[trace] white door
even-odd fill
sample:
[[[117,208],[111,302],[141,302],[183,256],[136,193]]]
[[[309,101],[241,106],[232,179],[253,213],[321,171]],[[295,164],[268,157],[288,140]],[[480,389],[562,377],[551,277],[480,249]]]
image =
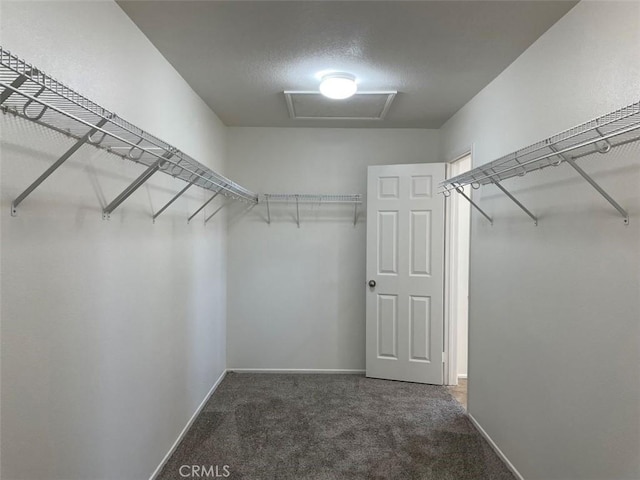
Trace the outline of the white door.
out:
[[[366,359],[366,376],[371,377],[434,384],[443,384],[443,350],[444,234],[444,198],[436,190],[437,185],[444,180],[445,164],[414,164],[407,165],[372,166],[368,168],[367,213]]]

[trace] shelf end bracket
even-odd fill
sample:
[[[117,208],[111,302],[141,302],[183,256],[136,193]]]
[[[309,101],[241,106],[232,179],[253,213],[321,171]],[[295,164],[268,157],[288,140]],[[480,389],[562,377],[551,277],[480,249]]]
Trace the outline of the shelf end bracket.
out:
[[[14,199],[11,205],[11,216],[17,216],[17,206],[23,201],[42,183],[56,170],[83,145],[89,141],[90,137],[108,121],[107,119],[102,119],[82,137],[53,164],[19,195]]]
[[[622,215],[624,224],[629,225],[629,213],[617,202],[586,172],[579,166],[577,164],[574,159],[565,155],[558,153],[558,155],[564,160],[577,172],[610,204]],[[555,152],[557,152],[557,148],[553,145],[549,147]]]
[[[566,162],[575,170],[603,197],[623,216],[623,221],[625,225],[629,225],[629,215],[627,211],[617,202],[597,183],[579,166],[576,163],[574,159],[570,158],[565,158]]]

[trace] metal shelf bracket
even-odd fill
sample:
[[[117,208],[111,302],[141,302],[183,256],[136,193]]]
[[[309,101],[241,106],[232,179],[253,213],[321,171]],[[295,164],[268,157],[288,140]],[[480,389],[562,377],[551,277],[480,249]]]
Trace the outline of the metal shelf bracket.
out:
[[[534,221],[534,225],[537,226],[538,224],[538,220],[536,216],[535,216],[519,201],[508,191],[497,181],[493,183],[509,198],[522,210]]]
[[[107,119],[102,119],[82,137],[39,177],[17,197],[13,201],[11,205],[11,215],[16,217],[18,205],[26,198],[57,169],[82,146],[89,141],[90,137],[104,125],[107,121]]]
[[[489,221],[491,225],[493,225],[493,221],[491,217],[487,214],[474,202],[473,202],[471,198],[465,194],[463,189],[460,187],[456,187],[456,191],[462,196],[474,207]]]
[[[629,224],[629,215],[627,211],[617,202],[597,183],[579,166],[576,163],[574,159],[570,158],[565,158],[566,162],[575,170],[608,202],[622,215],[624,224],[627,225]]]
[[[551,144],[550,149],[558,154],[559,157],[566,162],[588,182],[597,192],[621,214],[623,218],[623,223],[627,226],[629,223],[629,213],[617,202],[586,172],[579,166],[577,164],[574,159],[559,152],[557,148]],[[607,153],[611,149],[610,145],[607,141],[606,145],[609,145],[608,149],[602,151],[601,153]]]
[[[297,223],[297,227],[300,228],[300,224],[299,207],[299,197],[297,194],[295,198],[296,202],[296,213]]]
[[[168,152],[163,155],[163,159],[158,160],[150,166],[119,195],[108,205],[103,210],[103,219],[106,220],[110,219],[111,213],[150,178],[164,165],[164,159],[168,159],[172,157],[173,153]]]
[[[192,186],[193,186],[193,183],[189,183],[168,202],[155,214],[154,214],[152,218],[154,224],[156,219],[159,215],[160,215],[173,203]]]
[[[219,195],[220,191],[220,189],[201,206],[190,216],[188,217],[187,222],[188,223],[201,211],[212,201]]]
[[[19,89],[22,85],[28,78],[23,75],[19,75],[9,86],[13,88],[5,88],[0,95],[0,104],[4,103],[14,92],[14,89]]]
[[[265,199],[267,212],[267,222],[269,226],[271,223],[270,211],[269,200],[269,194],[265,195]]]
[[[229,202],[225,202],[215,210],[212,214],[207,217],[206,217],[204,222],[205,224],[212,218],[220,211],[226,206],[227,206]]]

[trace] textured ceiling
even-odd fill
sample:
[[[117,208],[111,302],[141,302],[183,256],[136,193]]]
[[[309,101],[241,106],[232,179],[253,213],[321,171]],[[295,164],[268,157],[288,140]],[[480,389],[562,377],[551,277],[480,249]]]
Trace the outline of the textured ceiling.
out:
[[[572,1],[490,1],[215,1],[119,0],[119,4],[166,58],[228,126],[424,127],[438,128],[513,61],[546,30],[576,4]],[[384,121],[314,120],[297,120],[289,118],[283,90],[314,90],[318,88],[318,73],[328,70],[346,71],[357,76],[360,90],[395,90],[399,91]]]

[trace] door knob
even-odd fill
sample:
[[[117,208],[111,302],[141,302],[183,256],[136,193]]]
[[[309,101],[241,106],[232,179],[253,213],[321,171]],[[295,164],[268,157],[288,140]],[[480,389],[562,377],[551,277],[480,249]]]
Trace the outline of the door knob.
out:
[[[376,286],[376,281],[374,280],[370,280],[368,283],[369,287],[373,287],[372,288]]]

